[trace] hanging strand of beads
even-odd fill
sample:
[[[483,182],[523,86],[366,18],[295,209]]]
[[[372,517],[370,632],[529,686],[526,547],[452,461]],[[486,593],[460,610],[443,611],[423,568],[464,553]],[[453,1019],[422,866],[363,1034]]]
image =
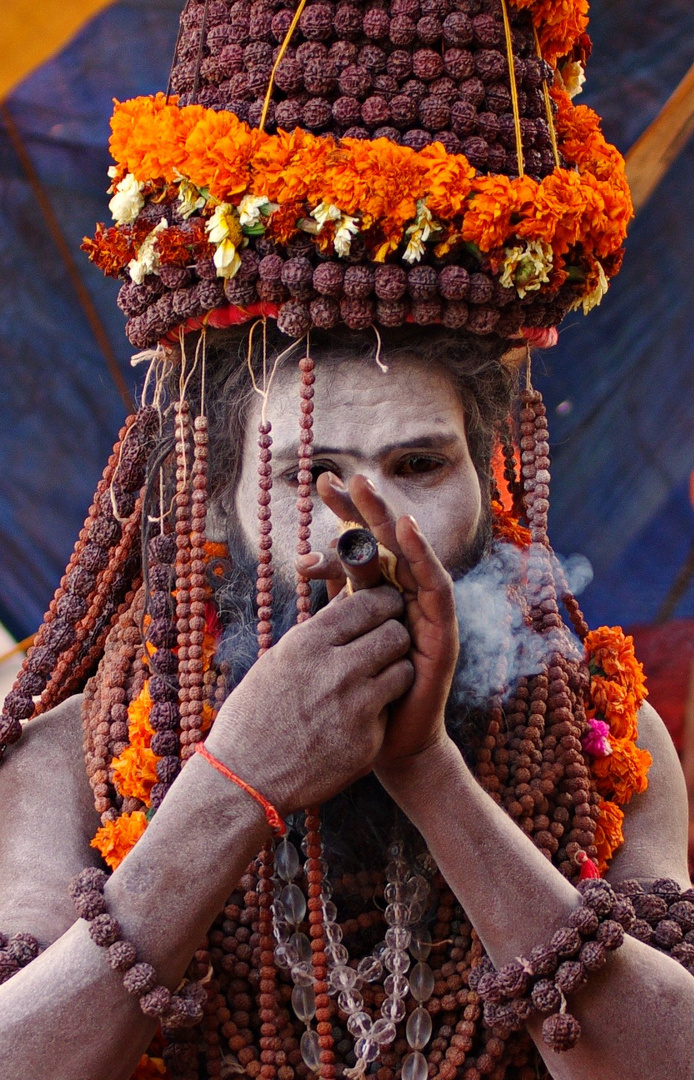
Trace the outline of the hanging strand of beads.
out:
[[[176,468],[175,525],[176,558],[175,563],[176,587],[176,613],[178,660],[178,679],[179,683],[178,700],[180,715],[182,752],[187,745],[189,737],[190,691],[188,678],[189,666],[191,599],[191,462],[190,445],[191,437],[190,406],[186,396],[185,365],[185,354],[182,349],[179,399],[174,403]]]
[[[190,643],[188,651],[187,680],[188,687],[187,738],[181,752],[181,757],[184,762],[194,753],[195,745],[202,739],[203,705],[203,648],[207,592],[205,570],[205,557],[207,497],[208,445],[208,421],[205,409],[205,376],[206,372],[205,335],[204,329],[198,346],[201,350],[201,392],[200,413],[194,420],[194,445],[192,475],[192,517],[190,539]]]
[[[299,465],[297,499],[298,523],[298,535],[297,554],[302,555],[310,553],[310,541],[313,505],[312,494],[314,386],[315,380],[315,364],[309,353],[310,343],[307,335],[306,344],[306,353],[299,362],[299,366],[301,374],[300,397]],[[299,574],[297,585],[297,598],[298,622],[301,623],[310,617],[311,589],[308,579]]]

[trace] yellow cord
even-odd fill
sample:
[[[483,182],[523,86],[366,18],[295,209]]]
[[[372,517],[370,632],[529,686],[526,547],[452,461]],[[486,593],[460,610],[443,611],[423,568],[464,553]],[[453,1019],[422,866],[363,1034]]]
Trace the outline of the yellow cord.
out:
[[[551,101],[546,80],[543,80],[543,94],[552,147],[555,163],[558,168],[561,165],[555,128],[551,105]],[[536,28],[533,23],[533,32],[536,52],[538,59],[542,60],[541,48]]]
[[[275,61],[272,68],[266,93],[258,129],[263,132],[271,99],[277,69],[286,52],[295,29],[306,4],[307,0],[300,0],[299,4],[282,43]]]
[[[515,68],[511,30],[506,0],[501,0],[501,4],[504,23],[507,57],[509,69],[510,87],[513,112],[519,177],[524,176],[524,161],[517,87],[516,83]]]

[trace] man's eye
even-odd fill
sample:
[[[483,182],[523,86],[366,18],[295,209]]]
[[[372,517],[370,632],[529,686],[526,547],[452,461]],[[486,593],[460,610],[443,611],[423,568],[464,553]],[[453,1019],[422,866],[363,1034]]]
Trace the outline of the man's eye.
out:
[[[324,464],[318,463],[313,465],[311,472],[311,482],[314,487],[319,476],[324,473],[331,471],[337,475],[337,469],[329,464]],[[287,480],[293,484],[298,484],[298,470],[294,470],[287,475]]]
[[[400,475],[417,475],[432,472],[443,467],[444,462],[440,459],[425,455],[410,455],[401,462],[398,471]]]

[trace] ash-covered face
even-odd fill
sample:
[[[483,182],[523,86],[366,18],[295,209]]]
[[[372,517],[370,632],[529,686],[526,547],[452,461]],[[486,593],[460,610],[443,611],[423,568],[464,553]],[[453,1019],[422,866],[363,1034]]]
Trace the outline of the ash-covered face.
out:
[[[470,564],[470,555],[478,540],[482,515],[480,484],[467,445],[464,408],[446,372],[438,368],[425,366],[414,357],[402,353],[392,360],[386,373],[374,363],[360,360],[316,363],[314,426],[314,481],[322,472],[331,471],[346,483],[356,473],[369,477],[396,515],[413,514],[445,566],[453,571]],[[272,384],[267,411],[273,438],[272,536],[275,571],[286,580],[293,577],[297,538],[296,508],[300,378],[297,365],[291,363],[278,370]],[[237,521],[245,546],[252,552],[257,545],[257,429],[261,414],[261,399],[250,412],[245,432],[241,472],[235,499]],[[337,533],[335,516],[316,498],[311,539],[312,548],[324,551]]]

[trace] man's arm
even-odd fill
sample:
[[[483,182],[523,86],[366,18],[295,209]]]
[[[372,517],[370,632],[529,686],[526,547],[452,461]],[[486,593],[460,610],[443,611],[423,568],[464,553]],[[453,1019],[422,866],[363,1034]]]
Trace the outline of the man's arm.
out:
[[[295,627],[251,669],[224,705],[206,742],[212,753],[262,792],[283,813],[327,799],[369,770],[382,742],[387,705],[409,689],[412,667],[404,658],[410,637],[397,619],[403,604],[395,589],[381,588],[336,601],[302,626]],[[24,883],[41,887],[45,905],[51,903],[51,892],[89,861],[88,824],[77,820],[84,791],[67,793],[73,804],[59,820],[68,834],[59,848],[67,862],[65,873],[51,872],[43,883],[41,867],[10,862],[11,840],[25,843],[24,831],[51,815],[51,803],[45,804],[31,739],[8,754],[9,772],[0,771],[0,790],[5,791],[4,850],[9,862],[0,864],[0,880],[8,882],[8,865],[20,878],[5,888],[0,923],[40,935],[51,947],[0,987],[0,1080],[128,1080],[157,1025],[144,1017],[136,1000],[125,991],[121,976],[110,970],[104,951],[90,939],[87,923],[62,911],[51,922],[42,905],[21,907],[19,897],[31,893]],[[184,767],[141,839],[108,881],[105,892],[110,913],[120,921],[124,937],[136,946],[139,958],[153,965],[162,984],[175,990],[193,954],[247,866],[270,834],[263,810],[247,795],[196,754]],[[61,721],[61,714],[45,718],[44,740],[50,735],[50,719]]]
[[[444,876],[462,904],[497,968],[548,941],[582,899],[572,885],[543,857],[531,841],[475,781],[454,744],[446,738],[424,752],[408,766],[379,777],[425,839]],[[581,1022],[582,1036],[574,1050],[562,1055],[553,1054],[542,1040],[539,1021],[529,1027],[554,1080],[655,1080],[694,1080],[691,1043],[694,1008],[694,978],[673,960],[628,936],[623,946],[610,957],[604,971],[590,977],[586,987],[570,999],[569,1008]],[[678,804],[673,816],[678,822],[675,836],[642,824],[634,839],[641,868],[652,867],[647,876],[669,875],[687,889],[682,820],[686,822],[682,780],[664,770],[651,784],[666,781]],[[653,790],[653,802],[659,801],[659,793]],[[635,831],[629,830],[628,846]]]

